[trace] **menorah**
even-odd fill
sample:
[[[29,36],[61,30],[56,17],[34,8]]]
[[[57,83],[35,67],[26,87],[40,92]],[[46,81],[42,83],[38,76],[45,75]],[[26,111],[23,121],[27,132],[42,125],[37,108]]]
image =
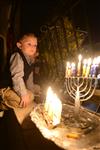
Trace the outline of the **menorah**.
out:
[[[97,78],[95,77],[67,77],[65,82],[66,84],[66,88],[68,93],[75,101],[75,113],[76,117],[78,115],[81,103],[81,102],[86,101],[92,97],[96,88],[97,84]]]
[[[78,116],[81,103],[84,101],[86,101],[90,99],[93,95],[97,86],[98,82],[98,76],[100,75],[98,71],[99,69],[100,71],[99,67],[100,62],[96,62],[100,57],[98,57],[94,59],[93,64],[91,63],[91,59],[89,58],[87,62],[86,64],[86,62],[82,65],[81,59],[80,58],[82,57],[79,57],[79,61],[77,66],[77,70],[75,67],[75,64],[72,63],[71,66],[69,62],[67,64],[66,68],[65,83],[68,94],[74,99],[75,103],[75,115]],[[99,60],[100,61],[100,59]]]

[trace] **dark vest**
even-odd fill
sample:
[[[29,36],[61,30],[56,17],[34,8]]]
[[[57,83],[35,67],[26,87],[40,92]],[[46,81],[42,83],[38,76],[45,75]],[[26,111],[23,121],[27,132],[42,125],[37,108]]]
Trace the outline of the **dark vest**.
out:
[[[26,82],[29,76],[32,71],[34,72],[34,63],[30,64],[32,65],[28,64],[28,63],[24,55],[21,51],[18,51],[18,52],[22,58],[24,63],[24,77],[23,78],[25,82]]]

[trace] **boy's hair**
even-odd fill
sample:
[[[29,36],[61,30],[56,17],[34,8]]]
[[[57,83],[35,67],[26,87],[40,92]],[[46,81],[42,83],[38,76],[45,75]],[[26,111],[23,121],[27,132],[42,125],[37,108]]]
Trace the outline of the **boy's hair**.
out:
[[[27,33],[20,35],[17,41],[19,41],[25,39],[27,37],[32,37],[37,38],[37,36],[33,33]]]

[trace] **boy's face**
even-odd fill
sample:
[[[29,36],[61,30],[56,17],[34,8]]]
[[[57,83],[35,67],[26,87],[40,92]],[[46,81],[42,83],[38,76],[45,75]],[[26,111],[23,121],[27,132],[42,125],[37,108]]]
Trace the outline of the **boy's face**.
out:
[[[24,39],[17,43],[17,47],[23,51],[26,55],[30,56],[34,56],[36,52],[37,48],[37,38],[29,36],[27,37],[24,38]]]

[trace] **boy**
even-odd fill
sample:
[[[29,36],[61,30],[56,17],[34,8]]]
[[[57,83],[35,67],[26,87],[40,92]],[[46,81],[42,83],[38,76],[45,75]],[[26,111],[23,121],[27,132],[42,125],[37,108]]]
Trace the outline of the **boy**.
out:
[[[23,35],[16,44],[18,49],[11,55],[9,63],[9,67],[11,76],[12,86],[12,90],[8,88],[3,91],[0,92],[3,93],[3,99],[2,104],[6,106],[14,109],[16,113],[19,109],[19,111],[22,111],[22,108],[29,108],[28,112],[29,110],[30,112],[30,108],[33,107],[33,103],[34,95],[40,92],[40,88],[39,86],[34,84],[33,81],[33,75],[35,59],[37,55],[37,38],[33,33],[30,33]]]

